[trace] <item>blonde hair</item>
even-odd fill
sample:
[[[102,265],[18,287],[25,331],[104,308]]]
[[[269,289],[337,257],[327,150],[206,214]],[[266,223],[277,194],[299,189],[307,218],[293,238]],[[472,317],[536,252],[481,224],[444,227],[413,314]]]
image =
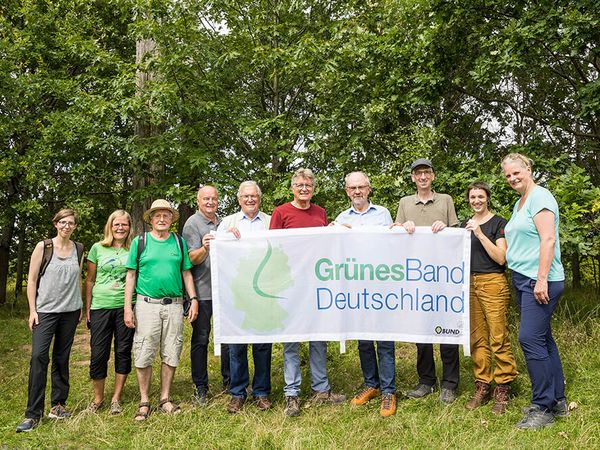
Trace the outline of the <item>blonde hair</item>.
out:
[[[130,215],[127,211],[123,210],[116,210],[110,214],[105,225],[104,230],[104,239],[100,241],[100,245],[107,247],[112,247],[114,239],[112,228],[113,222],[116,218],[125,216],[129,222],[130,228],[127,236],[124,242],[123,246],[128,250],[130,246],[132,238],[131,235],[131,230],[132,220]]]
[[[515,162],[520,164],[524,168],[532,169],[533,163],[531,159],[524,155],[519,153],[510,153],[504,157],[501,163],[501,168],[504,169],[505,165],[511,163]]]
[[[304,178],[308,179],[312,182],[314,187],[316,187],[316,183],[315,176],[312,170],[305,168],[301,168],[297,170],[296,170],[293,175],[291,181],[291,186],[292,188],[295,182],[298,178]]]

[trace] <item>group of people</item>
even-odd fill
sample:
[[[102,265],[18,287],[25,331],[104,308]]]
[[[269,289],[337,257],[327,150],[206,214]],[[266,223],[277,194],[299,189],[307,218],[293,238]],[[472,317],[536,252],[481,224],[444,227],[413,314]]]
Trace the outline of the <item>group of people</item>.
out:
[[[209,384],[207,363],[212,311],[210,248],[216,232],[230,232],[238,239],[245,233],[257,230],[331,226],[371,226],[402,227],[411,235],[418,226],[430,227],[433,234],[459,224],[451,196],[433,191],[435,172],[431,161],[419,158],[410,167],[417,193],[401,198],[394,222],[387,208],[370,203],[370,179],[362,172],[352,172],[345,177],[345,191],[352,204],[329,224],[325,210],[311,201],[317,184],[312,170],[299,168],[291,178],[292,201],[275,208],[270,216],[260,210],[262,193],[255,181],[241,182],[237,195],[241,211],[221,219],[217,214],[219,195],[215,186],[202,186],[197,193],[198,211],[186,221],[181,237],[169,230],[180,214],[165,200],[156,200],[143,217],[152,230],[132,239],[130,215],[121,209],[112,213],[105,224],[103,240],[93,245],[88,254],[84,311],[81,286],[82,251],[70,238],[80,219],[73,209],[61,209],[52,220],[57,232],[55,238],[37,243],[31,257],[27,292],[32,345],[27,407],[24,420],[17,426],[17,432],[32,431],[43,417],[50,343],[54,340],[52,355],[52,385],[50,418],[63,419],[71,416],[65,406],[69,390],[69,357],[77,325],[84,313],[91,336],[90,375],[95,396],[88,409],[94,413],[102,407],[111,346],[114,340],[115,387],[109,405],[110,414],[122,413],[121,394],[132,365],[132,352],[141,396],[134,420],[145,421],[152,411],[149,397],[153,362],[159,349],[161,357],[159,411],[172,415],[182,410],[170,397],[170,388],[182,353],[184,317],[192,324],[191,369],[194,386],[193,402],[200,406],[207,402]],[[492,413],[502,414],[508,406],[511,382],[518,376],[510,341],[507,320],[510,291],[504,268],[509,267],[521,317],[519,338],[532,384],[532,400],[517,428],[540,428],[552,424],[555,416],[568,416],[562,365],[551,329],[552,314],[564,289],[564,272],[560,259],[558,205],[549,191],[534,182],[531,159],[513,152],[502,159],[502,170],[510,186],[521,195],[508,222],[490,211],[491,190],[484,182],[471,183],[465,195],[474,214],[461,225],[471,232],[471,346],[476,390],[465,408],[472,410],[493,400]],[[396,413],[395,342],[362,340],[357,343],[365,387],[349,401],[356,407],[381,397],[380,415],[388,418]],[[236,414],[246,405],[249,384],[248,344],[222,345],[221,370],[223,388],[232,395],[226,410]],[[312,404],[342,404],[347,397],[332,390],[327,371],[327,342],[309,342]],[[300,342],[283,344],[285,416],[299,416],[301,379]],[[262,411],[271,408],[271,344],[252,344],[254,371],[251,390],[255,405]],[[411,400],[426,397],[438,389],[433,344],[417,344],[418,385],[406,394]],[[456,401],[460,369],[458,345],[440,344],[442,371],[439,400],[446,404]]]

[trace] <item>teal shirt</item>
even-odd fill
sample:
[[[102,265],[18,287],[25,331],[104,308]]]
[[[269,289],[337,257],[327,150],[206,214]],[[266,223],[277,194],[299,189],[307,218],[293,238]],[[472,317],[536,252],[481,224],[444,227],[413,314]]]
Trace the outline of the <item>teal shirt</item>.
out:
[[[564,270],[561,260],[559,234],[559,214],[558,205],[552,194],[545,188],[536,186],[529,194],[520,210],[518,210],[518,200],[515,204],[512,215],[505,228],[505,233],[508,247],[506,255],[507,265],[510,269],[532,279],[537,280],[540,250],[540,238],[533,219],[535,215],[545,209],[550,210],[554,215],[554,221],[556,242],[554,249],[554,254],[547,281],[564,281]]]
[[[124,304],[124,292],[127,269],[125,265],[128,260],[129,250],[122,248],[107,247],[103,246],[99,243],[95,243],[90,250],[87,259],[96,265],[96,277],[92,292],[91,310],[104,309],[112,309],[123,308]]]
[[[183,270],[189,270],[192,266],[188,255],[187,246],[182,237],[183,255],[179,250],[176,239],[172,233],[165,241],[156,240],[151,234],[147,232],[145,248],[140,256],[136,293],[153,298],[176,297],[181,297],[183,292],[181,268],[181,260],[183,256]],[[127,269],[136,269],[136,264],[139,236],[132,241],[129,257],[126,265]]]

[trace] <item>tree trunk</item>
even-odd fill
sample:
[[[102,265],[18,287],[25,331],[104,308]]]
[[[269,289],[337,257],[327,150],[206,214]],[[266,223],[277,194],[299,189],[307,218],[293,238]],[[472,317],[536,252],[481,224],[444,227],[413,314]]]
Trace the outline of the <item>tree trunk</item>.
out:
[[[136,168],[132,178],[133,192],[137,192],[154,183],[154,175],[160,172],[160,164],[152,164],[148,170],[144,170],[144,165],[142,161],[137,161]],[[143,220],[143,213],[151,207],[152,199],[145,199],[141,200],[135,200],[132,205],[132,231],[134,235],[139,235],[146,230],[146,225]],[[135,133],[137,138],[141,145],[145,145],[146,141],[153,136],[157,135],[157,130],[147,121],[141,118],[136,122]],[[155,42],[151,39],[143,39],[136,42],[136,63],[139,67],[143,61],[144,57],[155,49]],[[137,91],[136,95],[141,96],[147,82],[152,80],[153,74],[138,69],[136,85]]]
[[[576,250],[571,256],[572,281],[572,285],[573,289],[581,289],[581,278],[580,259],[580,255]]]
[[[19,241],[17,251],[16,276],[14,299],[14,304],[16,304],[18,297],[23,291],[23,273],[25,254],[26,242],[25,231],[25,227],[20,219],[20,226],[18,227],[19,233],[18,231]]]
[[[5,304],[6,300],[8,274],[10,259],[10,248],[14,231],[15,213],[11,208],[6,209],[7,219],[7,223],[2,229],[0,236],[0,305]]]

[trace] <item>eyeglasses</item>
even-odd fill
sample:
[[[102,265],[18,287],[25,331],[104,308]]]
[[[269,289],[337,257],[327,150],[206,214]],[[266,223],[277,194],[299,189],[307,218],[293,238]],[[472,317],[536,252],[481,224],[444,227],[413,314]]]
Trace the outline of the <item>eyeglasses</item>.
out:
[[[294,188],[299,189],[305,189],[310,190],[314,188],[314,186],[313,184],[309,184],[303,183],[305,184],[294,183],[293,186]]]
[[[241,195],[240,197],[241,199],[246,201],[249,200],[255,200],[259,198],[259,196],[257,195]]]
[[[420,170],[414,171],[414,175],[418,177],[423,175],[427,176],[431,176],[433,173],[434,172],[430,169],[426,169],[424,170]]]
[[[359,185],[361,186],[346,186],[346,189],[350,191],[358,190],[362,191],[367,189],[371,186],[363,185]]]
[[[64,220],[60,220],[56,223],[61,227],[64,228],[68,227],[72,228],[76,227],[77,224],[75,222],[71,221]]]
[[[130,226],[130,224],[114,224],[113,223],[112,228],[129,228]]]

